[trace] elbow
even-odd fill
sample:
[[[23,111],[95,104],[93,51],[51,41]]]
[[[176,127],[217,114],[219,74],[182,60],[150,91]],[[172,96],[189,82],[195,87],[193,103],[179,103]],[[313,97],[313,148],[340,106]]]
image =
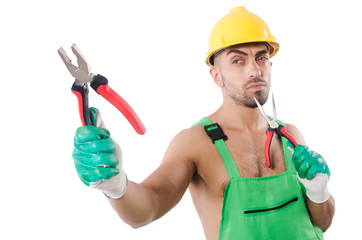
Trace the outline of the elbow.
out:
[[[136,218],[132,219],[128,218],[124,218],[120,216],[120,217],[122,220],[124,222],[132,228],[134,229],[138,229],[147,225],[151,223],[152,221],[152,220],[148,218],[144,218],[138,219]]]
[[[149,222],[135,222],[129,223],[131,222],[126,222],[128,225],[134,229],[138,229],[145,226],[149,224]]]
[[[329,222],[320,226],[317,226],[324,232],[326,232],[331,225],[332,221]]]
[[[323,222],[317,222],[312,220],[313,225],[314,225],[324,232],[326,232],[331,225],[332,221],[330,218],[328,221],[324,220]]]
[[[127,223],[130,227],[134,229],[138,229],[144,226],[146,225],[141,224],[131,223],[133,224]]]
[[[111,204],[118,216],[121,220],[132,228],[137,229],[147,225],[153,221],[154,219],[154,215],[153,211],[135,208],[131,209],[132,208],[125,208],[120,205],[113,204],[115,203],[111,201]]]
[[[320,228],[323,232],[326,232],[331,225],[333,220],[334,212],[334,208],[333,210],[329,216],[328,215],[328,219],[324,222],[325,223],[321,225]]]

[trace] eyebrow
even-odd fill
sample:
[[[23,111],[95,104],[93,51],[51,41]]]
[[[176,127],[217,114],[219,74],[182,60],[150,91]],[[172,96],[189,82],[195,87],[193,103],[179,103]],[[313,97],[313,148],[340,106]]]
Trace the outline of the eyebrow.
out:
[[[228,51],[227,55],[232,54],[230,53],[234,53],[247,56],[249,55],[245,52],[240,50],[234,49],[232,49]]]
[[[229,53],[234,53],[246,56],[248,56],[248,53],[245,52],[237,49],[232,49],[228,51],[227,55],[231,54]],[[267,54],[270,52],[266,49],[259,51],[256,53],[256,56],[265,55],[263,54]]]

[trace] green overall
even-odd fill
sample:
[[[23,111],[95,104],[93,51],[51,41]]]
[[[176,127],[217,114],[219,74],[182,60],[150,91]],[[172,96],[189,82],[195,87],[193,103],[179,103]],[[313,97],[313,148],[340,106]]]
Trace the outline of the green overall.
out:
[[[269,240],[273,239],[282,240],[296,240],[323,239],[323,232],[317,227],[312,224],[304,200],[305,199],[304,188],[297,179],[296,172],[292,160],[292,156],[286,145],[287,141],[284,137],[281,140],[285,158],[286,172],[272,176],[247,178],[240,176],[239,172],[229,151],[224,141],[227,137],[225,136],[213,141],[218,150],[230,178],[230,181],[225,189],[223,202],[222,217],[220,224],[219,235],[219,239],[224,240],[239,240],[243,239],[264,240]],[[204,126],[208,135],[213,130],[220,127],[214,124],[206,117],[196,123]],[[282,122],[278,121],[279,125],[284,125]]]

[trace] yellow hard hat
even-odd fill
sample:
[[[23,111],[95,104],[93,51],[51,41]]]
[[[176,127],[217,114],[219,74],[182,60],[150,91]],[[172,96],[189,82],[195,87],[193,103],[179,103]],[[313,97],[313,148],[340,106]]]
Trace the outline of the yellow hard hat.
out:
[[[209,46],[206,59],[207,64],[212,67],[213,65],[213,55],[220,50],[231,46],[244,43],[259,42],[264,42],[268,43],[270,52],[270,57],[274,56],[279,49],[279,43],[275,41],[275,37],[271,34],[269,29],[267,25],[261,18],[254,14],[250,12],[244,7],[236,7],[230,10],[227,15],[226,15],[218,21],[212,30],[210,35],[209,42]]]

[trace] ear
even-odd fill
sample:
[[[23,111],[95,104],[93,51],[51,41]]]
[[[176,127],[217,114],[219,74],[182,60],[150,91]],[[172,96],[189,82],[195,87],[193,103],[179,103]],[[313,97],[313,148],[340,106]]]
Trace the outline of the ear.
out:
[[[220,88],[224,87],[224,84],[220,74],[219,69],[215,68],[217,67],[212,67],[209,72],[217,86],[221,87]]]

